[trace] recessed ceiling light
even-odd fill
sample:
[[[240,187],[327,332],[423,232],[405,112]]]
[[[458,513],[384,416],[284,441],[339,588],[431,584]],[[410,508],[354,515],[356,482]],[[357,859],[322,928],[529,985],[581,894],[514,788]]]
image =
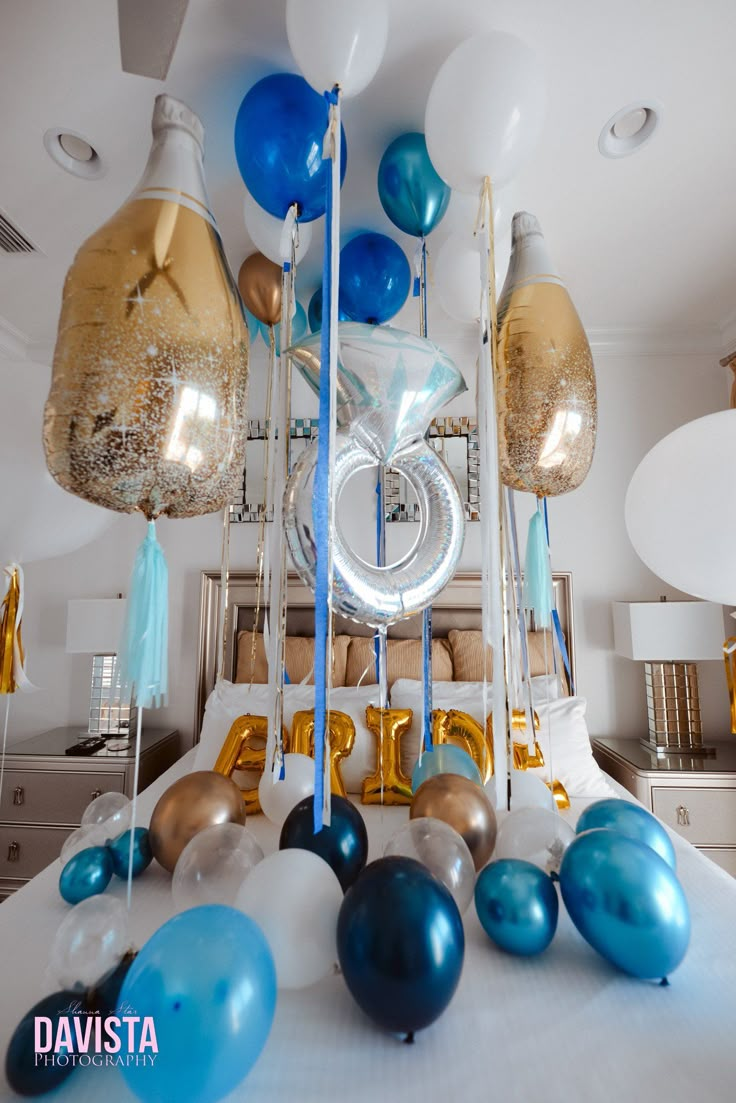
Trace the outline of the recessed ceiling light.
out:
[[[54,161],[64,170],[82,179],[96,179],[104,174],[105,166],[97,151],[82,135],[70,130],[59,128],[50,128],[44,135],[44,147]]]
[[[626,156],[641,148],[650,140],[661,119],[661,106],[653,101],[630,104],[616,112],[606,123],[599,136],[598,147],[601,154],[607,157],[614,158]]]

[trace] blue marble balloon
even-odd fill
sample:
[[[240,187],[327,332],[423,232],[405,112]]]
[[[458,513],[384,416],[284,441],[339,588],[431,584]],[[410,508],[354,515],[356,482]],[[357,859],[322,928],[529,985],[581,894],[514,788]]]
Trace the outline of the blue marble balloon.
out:
[[[68,1064],[45,1064],[43,1060],[37,1060],[35,1048],[35,1017],[44,1017],[52,1021],[51,1031],[55,1032],[59,1017],[64,1015],[69,1018],[86,1012],[79,992],[69,991],[59,991],[45,997],[30,1009],[23,1017],[13,1033],[8,1046],[5,1062],[5,1074],[10,1087],[20,1096],[38,1096],[55,1089],[72,1074],[76,1066],[71,1060]],[[47,1039],[42,1025],[40,1041],[43,1046],[50,1041],[50,1051],[53,1055],[54,1035]],[[62,1043],[56,1055],[67,1055],[75,1052],[74,1043],[70,1049]],[[74,1026],[70,1023],[72,1042],[74,1042]]]
[[[426,236],[437,226],[446,213],[451,195],[451,189],[440,177],[430,160],[424,135],[415,132],[402,135],[394,140],[385,151],[378,168],[378,192],[381,203],[390,220],[401,230],[416,237]]]
[[[598,801],[588,806],[580,816],[576,829],[577,835],[594,828],[608,828],[631,838],[637,839],[650,847],[664,859],[672,869],[676,869],[676,859],[673,845],[665,827],[650,813],[639,805],[623,799],[611,798]]]
[[[680,883],[669,865],[646,844],[608,829],[593,829],[577,836],[568,847],[562,862],[559,875],[563,901],[577,930],[595,950],[626,973],[641,978],[664,978],[677,967],[686,952],[690,935],[690,918],[688,904]]]
[[[476,764],[468,752],[453,744],[436,744],[432,750],[423,754],[421,761],[417,761],[412,774],[412,790],[415,794],[421,785],[430,778],[445,773],[458,774],[467,778],[482,787],[483,783],[481,774]]]
[[[383,324],[399,312],[408,297],[411,281],[411,271],[409,263],[403,251],[397,243],[387,236],[376,233],[364,233],[356,236],[342,248],[340,258],[339,303],[341,310],[353,321],[372,324]]]
[[[536,865],[519,859],[503,859],[489,863],[479,874],[475,889],[475,905],[480,922],[489,938],[505,951],[521,956],[530,956],[543,952],[552,941],[557,927],[559,905],[556,889],[550,877]]]
[[[368,836],[364,820],[356,806],[346,798],[333,794],[331,800],[331,822],[315,834],[314,829],[313,797],[309,796],[294,806],[283,824],[279,845],[280,849],[294,847],[312,851],[328,863],[336,875],[344,892],[352,885],[365,866],[368,854]]]
[[[321,329],[322,319],[322,287],[318,287],[312,296],[308,305],[308,318],[310,333],[316,333]],[[338,321],[346,321],[350,320],[343,310],[338,309]]]
[[[241,175],[250,193],[263,209],[277,218],[284,219],[291,204],[297,203],[300,221],[309,222],[325,214],[327,177],[332,164],[322,156],[323,143],[328,121],[328,107],[325,99],[299,75],[280,73],[266,77],[255,84],[244,97],[237,114],[234,137],[236,158]],[[346,139],[343,128],[341,147],[341,183],[345,174],[347,155]]]
[[[302,305],[297,300],[295,314],[292,320],[292,343],[297,343],[307,332],[307,315]],[[281,350],[280,343],[280,323],[274,326],[275,347],[276,355],[280,355]],[[267,346],[269,345],[269,327],[263,323],[259,322],[259,326],[262,337]]]
[[[76,853],[63,868],[59,881],[59,891],[64,900],[70,904],[74,905],[92,896],[104,892],[112,878],[113,866],[111,855],[106,847],[90,847]]]
[[[153,1066],[126,1065],[121,1069],[130,1089],[145,1103],[159,1103],[163,1100],[185,1100],[189,1103],[212,1103],[233,1090],[249,1072],[263,1049],[271,1028],[276,1004],[276,974],[272,955],[262,931],[252,919],[236,909],[220,905],[205,905],[188,910],[167,921],[140,950],[123,983],[118,1007],[134,1007],[137,1015],[153,1017],[159,1051]]]
[[[127,881],[131,832],[127,830],[107,846],[112,862],[114,875]],[[133,845],[133,856],[132,877],[136,877],[146,869],[151,862],[153,857],[150,844],[148,829],[141,827],[136,827]]]
[[[459,911],[448,889],[420,863],[405,857],[392,856],[370,863],[346,894],[339,914],[337,934],[338,957],[345,981],[354,999],[366,1014],[388,1031],[410,1035],[434,1022],[449,1004],[460,978],[464,956],[464,929]]]

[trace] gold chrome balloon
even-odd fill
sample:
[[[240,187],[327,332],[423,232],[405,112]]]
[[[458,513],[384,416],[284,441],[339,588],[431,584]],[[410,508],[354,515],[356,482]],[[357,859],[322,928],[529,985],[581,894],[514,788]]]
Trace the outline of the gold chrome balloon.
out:
[[[526,212],[515,214],[512,226],[512,251],[508,275],[498,304],[497,407],[501,476],[505,486],[543,496],[561,495],[577,488],[587,476],[593,457],[597,426],[596,384],[591,352],[587,337],[567,290],[552,266],[538,221]]]
[[[331,792],[347,798],[347,794],[340,770],[341,760],[349,756],[354,746],[356,734],[355,726],[352,720],[347,714],[337,711],[330,711],[327,717],[328,740],[330,767]],[[314,710],[305,710],[294,713],[291,736],[289,740],[289,750],[314,757]]]
[[[197,833],[207,827],[230,822],[245,825],[246,813],[240,790],[234,781],[214,771],[196,771],[177,780],[160,797],[154,809],[149,826],[149,837],[153,856],[167,871],[172,872],[183,849]]]
[[[484,784],[490,779],[494,771],[494,765],[492,743],[492,717],[488,717],[487,726],[488,736],[479,723],[468,714],[458,710],[445,711],[437,708],[433,713],[433,726],[432,737],[434,745],[452,743],[469,753],[478,768]]]
[[[411,801],[410,818],[434,817],[447,823],[463,837],[472,855],[476,871],[480,870],[490,859],[495,844],[497,825],[495,812],[484,790],[471,780],[459,775],[444,773],[430,778],[422,784]]]
[[[265,325],[274,326],[280,323],[281,317],[282,287],[282,269],[276,264],[260,253],[254,253],[242,263],[238,276],[238,287],[245,306]]]
[[[202,165],[203,128],[195,114],[170,96],[158,96],[153,117],[154,142],[143,179],[133,195],[110,220],[81,246],[65,280],[51,387],[45,410],[44,441],[49,472],[63,488],[93,503],[122,512],[142,511],[148,518],[193,516],[222,509],[232,498],[243,472],[248,364],[248,337],[243,310],[207,200]]]
[[[410,730],[414,711],[410,709],[380,709],[370,705],[366,710],[366,724],[376,739],[376,767],[373,773],[363,780],[361,799],[363,804],[410,805],[412,798],[411,780],[401,771],[401,740]]]

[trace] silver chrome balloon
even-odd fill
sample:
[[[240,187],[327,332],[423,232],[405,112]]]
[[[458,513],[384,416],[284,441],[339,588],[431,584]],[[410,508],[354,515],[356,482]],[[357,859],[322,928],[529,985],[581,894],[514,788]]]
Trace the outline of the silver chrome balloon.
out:
[[[423,438],[432,419],[449,400],[467,389],[461,373],[450,359],[430,341],[400,330],[357,323],[339,324],[336,451],[333,475],[336,502],[348,478],[361,469],[386,464],[401,472],[416,491],[422,519],[419,537],[412,549],[396,563],[383,567],[368,564],[351,550],[337,522],[333,536],[333,600],[335,612],[376,628],[413,615],[426,608],[456,573],[464,538],[464,510],[457,486],[447,466]],[[317,459],[316,441],[301,456],[287,483],[284,499],[284,530],[295,567],[306,584],[315,589],[316,551],[312,511]],[[320,335],[315,334],[288,350],[314,392],[319,391]]]

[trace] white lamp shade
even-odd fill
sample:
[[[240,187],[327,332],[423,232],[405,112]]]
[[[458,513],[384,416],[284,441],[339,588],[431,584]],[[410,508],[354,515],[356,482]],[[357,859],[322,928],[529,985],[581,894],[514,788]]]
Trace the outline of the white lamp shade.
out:
[[[613,603],[614,645],[616,653],[635,660],[659,662],[664,661],[688,662],[722,659],[722,644],[725,637],[722,606],[713,603],[696,601],[656,601],[658,602]]]
[[[113,654],[117,652],[121,637],[126,613],[127,601],[123,598],[111,599],[71,599],[68,603],[66,652],[71,653],[104,654]]]

